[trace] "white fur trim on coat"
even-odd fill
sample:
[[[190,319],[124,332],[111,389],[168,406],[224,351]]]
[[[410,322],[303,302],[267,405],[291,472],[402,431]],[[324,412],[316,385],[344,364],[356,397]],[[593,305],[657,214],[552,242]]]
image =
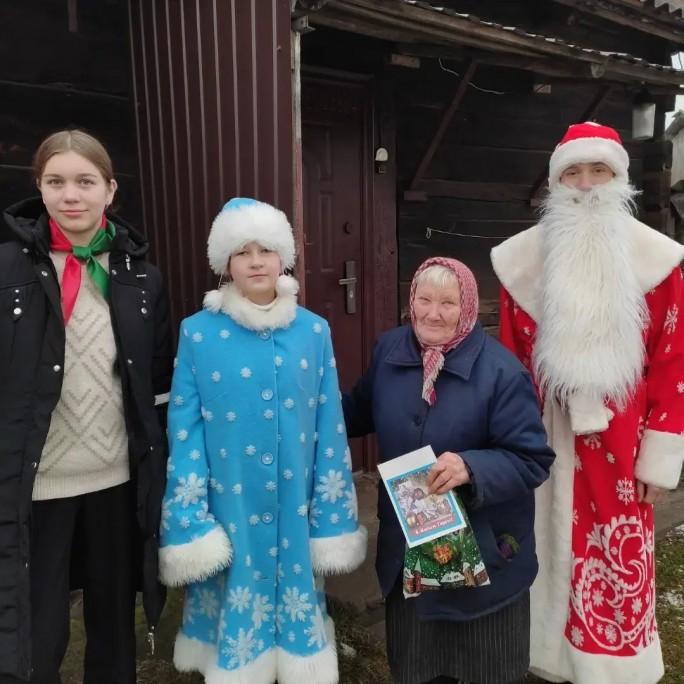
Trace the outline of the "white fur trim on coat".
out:
[[[175,668],[181,672],[191,672],[196,671],[204,674],[215,658],[216,656],[216,650],[214,646],[208,643],[195,638],[188,637],[179,631],[176,637],[174,648],[173,661]]]
[[[575,435],[586,435],[604,431],[608,428],[610,420],[614,417],[613,411],[604,405],[601,400],[583,393],[575,393],[568,398],[568,412],[572,430]]]
[[[229,259],[232,254],[248,243],[254,241],[266,248],[276,251],[280,255],[282,271],[293,267],[295,263],[295,244],[291,225],[283,212],[268,204],[259,202],[225,210],[218,214],[212,225],[207,244],[207,252],[211,269],[218,275],[222,275],[226,272]]]
[[[263,330],[287,328],[295,318],[297,307],[297,295],[299,286],[296,280],[290,276],[281,275],[276,282],[276,298],[271,306],[265,307],[258,306],[242,295],[234,283],[228,283],[215,290],[206,293],[203,304],[204,308],[214,313],[222,312],[228,315],[238,324],[250,330],[259,331]]]
[[[506,240],[491,251],[491,259],[494,270],[501,283],[515,301],[537,324],[540,320],[541,308],[541,283],[543,268],[540,237],[541,226],[536,225]],[[625,237],[630,236],[634,241],[634,265],[635,273],[644,295],[665,280],[676,266],[684,259],[684,246],[633,218],[626,218]]]
[[[334,639],[329,641],[328,645],[317,654],[307,657],[293,655],[281,648],[278,649],[277,664],[277,684],[338,684],[339,678],[337,654]]]
[[[557,401],[547,398],[543,410],[543,420],[549,440],[556,454],[548,480],[535,490],[536,512],[534,526],[539,570],[530,591],[531,629],[530,655],[532,665],[546,667],[554,673],[553,664],[557,662],[568,643],[564,636],[568,615],[570,596],[572,560],[573,499],[575,463],[575,437],[571,430],[569,421]]]
[[[159,572],[162,583],[168,586],[182,586],[194,582],[204,580],[214,575],[228,566],[232,560],[233,550],[229,539],[224,529],[218,524],[204,535],[184,544],[164,546],[159,549]]]
[[[530,666],[530,672],[550,682],[576,682],[580,684],[655,684],[660,681],[664,674],[664,668],[660,640],[656,634],[655,640],[642,650],[630,656],[596,655],[577,650],[566,640],[565,642],[568,656],[564,655],[559,662],[553,665],[552,672],[562,674],[554,675],[540,667]]]
[[[554,446],[556,458],[551,468],[549,479],[535,490],[536,513],[534,522],[539,571],[530,592],[531,622],[530,671],[551,682],[571,681],[580,684],[656,684],[664,674],[660,642],[657,635],[647,647],[631,656],[598,655],[579,651],[565,636],[570,600],[571,574],[573,568],[572,545],[575,451],[575,437],[565,414],[556,401],[547,399],[544,406],[543,417],[550,443]]]
[[[235,670],[226,670],[218,667],[216,647],[211,644],[186,636],[179,632],[176,639],[173,658],[176,669],[182,672],[197,671],[204,675],[206,684],[251,684],[275,681],[276,677],[279,684],[337,684],[339,680],[334,625],[331,619],[327,618],[325,624],[326,637],[329,643],[323,650],[312,656],[306,657],[293,655],[280,648],[272,648],[258,656],[255,660]]]
[[[578,138],[558,146],[552,154],[549,164],[549,186],[553,186],[560,182],[560,177],[567,168],[576,164],[587,163],[604,163],[614,172],[617,179],[626,182],[628,181],[629,156],[624,147],[615,141],[607,138],[590,137],[592,138]]]
[[[313,570],[316,575],[333,575],[349,573],[361,565],[366,556],[367,548],[367,531],[364,526],[360,526],[355,532],[347,533],[335,537],[315,538],[310,539],[310,548]]]
[[[679,481],[684,460],[684,436],[677,434],[647,429],[644,433],[640,446],[635,468],[635,478],[645,483],[667,489],[673,489],[677,487]]]

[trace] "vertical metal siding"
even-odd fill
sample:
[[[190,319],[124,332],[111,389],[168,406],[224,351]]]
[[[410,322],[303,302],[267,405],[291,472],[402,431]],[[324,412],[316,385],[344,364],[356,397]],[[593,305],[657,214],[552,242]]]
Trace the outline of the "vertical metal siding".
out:
[[[137,118],[137,129],[145,230],[152,243],[152,256],[167,276],[175,321],[198,310],[204,292],[217,283],[207,268],[206,239],[212,220],[226,201],[235,196],[250,196],[274,204],[292,218],[293,190],[292,92],[290,62],[290,1],[284,0],[129,0],[129,9]]]

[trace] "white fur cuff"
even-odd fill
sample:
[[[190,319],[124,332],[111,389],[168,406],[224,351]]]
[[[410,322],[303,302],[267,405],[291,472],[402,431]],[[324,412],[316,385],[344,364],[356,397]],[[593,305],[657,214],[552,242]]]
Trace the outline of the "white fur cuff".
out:
[[[313,568],[314,573],[318,575],[332,575],[349,573],[358,567],[365,558],[367,550],[367,531],[364,526],[360,526],[355,532],[343,534],[335,537],[315,538],[310,539],[310,549]]]
[[[677,434],[646,429],[641,443],[635,469],[636,479],[650,485],[673,490],[678,484],[684,459],[684,436]]]
[[[174,648],[173,662],[176,669],[180,672],[191,672],[195,671],[205,674],[208,668],[215,660],[216,650],[213,645],[195,638],[188,637],[179,631],[176,638]]]
[[[581,393],[579,394],[571,395],[568,400],[568,411],[572,430],[575,435],[586,435],[604,431],[608,428],[609,422],[614,416],[613,412],[605,406],[602,400]]]
[[[220,525],[216,526],[203,536],[184,544],[166,546],[159,549],[159,573],[161,582],[168,586],[180,586],[207,579],[227,567],[231,563],[233,552],[232,546],[225,531]]]

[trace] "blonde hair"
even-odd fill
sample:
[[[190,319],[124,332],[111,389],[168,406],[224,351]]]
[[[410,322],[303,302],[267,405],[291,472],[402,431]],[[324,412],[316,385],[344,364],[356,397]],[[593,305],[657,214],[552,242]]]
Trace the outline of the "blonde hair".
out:
[[[57,131],[43,140],[36,151],[33,158],[33,170],[35,181],[39,183],[47,163],[54,155],[66,152],[73,151],[89,161],[99,170],[105,181],[109,184],[113,179],[113,167],[111,159],[107,151],[100,141],[91,135],[81,130],[75,129]]]
[[[428,283],[438,289],[445,289],[454,285],[460,288],[457,276],[452,270],[440,264],[432,264],[419,273],[416,279],[416,287]]]

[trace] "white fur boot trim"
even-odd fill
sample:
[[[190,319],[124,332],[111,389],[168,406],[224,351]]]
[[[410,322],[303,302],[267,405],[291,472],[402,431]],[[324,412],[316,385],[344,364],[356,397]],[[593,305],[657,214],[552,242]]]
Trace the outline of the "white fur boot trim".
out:
[[[568,413],[570,418],[572,431],[576,435],[586,435],[605,431],[614,415],[613,411],[605,406],[602,399],[583,393],[577,393],[572,395],[568,399]]]
[[[195,638],[188,637],[179,630],[175,642],[173,660],[174,665],[177,670],[181,672],[190,672],[195,671],[205,674],[209,666],[215,661],[216,655],[216,650],[213,645]]]
[[[233,550],[229,539],[224,529],[217,522],[214,527],[204,535],[184,544],[163,546],[159,551],[159,572],[160,580],[167,586],[180,586],[207,579],[227,567],[232,560]]]
[[[680,477],[684,455],[684,436],[672,433],[647,429],[644,433],[640,446],[635,468],[635,475],[637,479],[647,484],[668,489],[673,489],[677,487]]]
[[[339,680],[337,654],[334,640],[330,641],[324,649],[312,656],[299,656],[291,654],[279,647],[277,662],[277,678],[278,684],[337,684]]]
[[[276,680],[276,664],[279,657],[278,649],[272,648],[260,655],[253,661],[234,670],[221,669],[217,664],[217,657],[215,653],[212,663],[205,673],[205,684],[273,684]]]
[[[552,682],[570,681],[576,684],[657,684],[665,673],[660,642],[657,634],[655,640],[642,650],[631,656],[618,656],[591,654],[576,649],[566,639],[560,657],[551,667],[551,672],[532,664],[529,671]]]
[[[331,575],[348,573],[360,566],[366,556],[367,548],[367,531],[364,526],[360,526],[356,531],[332,537],[310,539],[310,548],[313,570],[316,575]]]

